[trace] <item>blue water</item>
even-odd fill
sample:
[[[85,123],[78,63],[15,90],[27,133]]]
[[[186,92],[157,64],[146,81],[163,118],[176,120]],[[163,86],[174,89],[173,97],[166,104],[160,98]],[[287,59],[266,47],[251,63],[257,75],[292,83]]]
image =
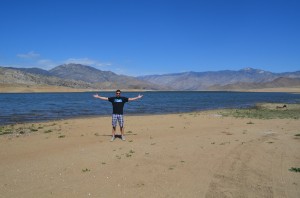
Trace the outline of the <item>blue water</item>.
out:
[[[24,122],[51,120],[80,117],[106,115],[110,115],[112,112],[111,102],[96,99],[91,96],[95,93],[89,92],[84,93],[18,93],[0,94],[0,125]],[[126,115],[156,114],[177,113],[197,111],[222,108],[242,108],[254,106],[257,102],[271,102],[296,103],[300,103],[300,94],[278,93],[259,93],[237,92],[143,92],[144,97],[142,99],[130,102],[125,104],[124,111]],[[134,97],[139,93],[124,92],[121,96]],[[107,97],[114,96],[114,92],[105,92],[100,95]]]

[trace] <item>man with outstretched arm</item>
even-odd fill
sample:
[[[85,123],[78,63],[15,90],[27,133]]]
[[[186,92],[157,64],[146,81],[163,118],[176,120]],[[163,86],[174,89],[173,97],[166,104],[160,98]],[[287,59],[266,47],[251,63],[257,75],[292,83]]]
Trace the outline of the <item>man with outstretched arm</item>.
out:
[[[129,101],[133,101],[141,98],[144,96],[139,94],[138,96],[133,98],[121,97],[121,91],[119,90],[116,91],[116,96],[114,97],[104,97],[100,96],[97,94],[93,95],[93,97],[111,102],[113,107],[112,120],[112,136],[111,141],[113,141],[115,140],[115,136],[117,123],[118,122],[120,127],[121,137],[122,140],[125,141],[124,128],[123,109],[125,103]]]

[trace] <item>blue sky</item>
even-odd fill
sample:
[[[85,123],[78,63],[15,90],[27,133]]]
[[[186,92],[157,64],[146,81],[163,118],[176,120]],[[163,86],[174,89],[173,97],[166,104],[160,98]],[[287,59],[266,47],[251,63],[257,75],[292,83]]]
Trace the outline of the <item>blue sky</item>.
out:
[[[238,70],[247,67],[251,67],[276,72],[295,71],[300,70],[300,1],[296,0],[168,0],[79,0],[75,1],[53,0],[0,0],[0,66],[27,67],[37,67],[48,70],[61,64],[70,63],[79,63],[91,66],[101,70],[107,70],[126,75],[136,76],[140,75],[174,73],[189,71],[198,71]]]

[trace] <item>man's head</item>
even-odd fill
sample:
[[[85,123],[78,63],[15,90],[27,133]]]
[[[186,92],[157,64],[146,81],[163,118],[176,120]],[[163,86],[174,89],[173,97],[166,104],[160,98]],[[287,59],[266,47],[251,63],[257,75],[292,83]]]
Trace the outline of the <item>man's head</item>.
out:
[[[121,95],[121,91],[120,90],[116,90],[116,96],[120,96]]]

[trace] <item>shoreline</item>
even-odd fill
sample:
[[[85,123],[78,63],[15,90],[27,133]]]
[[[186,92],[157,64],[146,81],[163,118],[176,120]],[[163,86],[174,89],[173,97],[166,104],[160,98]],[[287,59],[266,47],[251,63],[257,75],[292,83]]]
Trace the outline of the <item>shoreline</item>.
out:
[[[135,116],[155,116],[166,115],[164,116],[170,115],[191,114],[199,114],[203,113],[203,114],[219,112],[231,111],[246,110],[250,110],[258,107],[269,106],[268,109],[276,109],[276,106],[279,106],[288,105],[290,110],[295,109],[300,109],[299,105],[300,105],[299,103],[290,103],[292,104],[286,103],[270,103],[264,102],[266,103],[262,103],[258,102],[254,106],[245,108],[242,107],[238,108],[224,108],[206,109],[193,111],[175,112],[171,112],[163,113],[165,112],[157,113],[150,113],[140,114],[136,113],[128,114],[124,113],[125,118],[126,117]],[[84,115],[67,117],[55,119],[49,119],[33,121],[32,120],[20,122],[10,123],[4,124],[0,123],[0,127],[3,127],[11,125],[24,124],[36,124],[40,123],[60,121],[76,119],[81,119],[98,118],[107,117],[111,118],[111,114],[108,114],[104,115]],[[292,108],[290,108],[291,106],[295,106]],[[288,109],[283,109],[286,110]]]
[[[32,123],[16,125],[13,128],[17,133],[0,136],[0,168],[1,180],[0,193],[5,197],[17,198],[21,196],[25,198],[35,197],[38,193],[39,197],[125,197],[180,197],[280,197],[298,198],[300,194],[300,174],[290,169],[300,167],[300,143],[299,120],[289,119],[272,119],[268,120],[251,118],[239,118],[220,116],[217,110],[190,113],[138,116],[125,116],[125,131],[126,141],[116,138],[115,142],[110,142],[111,132],[111,116],[62,120],[33,124]]]
[[[296,111],[300,113],[300,103],[294,103],[290,104],[286,103],[270,103],[264,102],[266,103],[256,103],[253,107],[243,108],[223,108],[209,109],[193,111],[179,112],[157,113],[137,114],[139,113],[128,114],[124,114],[125,119],[128,117],[135,117],[168,116],[194,115],[208,115],[208,114],[220,117],[225,117],[240,118],[251,119],[251,117],[247,117],[251,111],[256,111],[261,115],[260,111],[264,112],[267,110],[273,111],[276,110],[280,114],[284,112],[291,111]],[[78,120],[97,119],[107,118],[111,119],[111,113],[106,115],[86,115],[71,117],[67,117],[59,119],[49,119],[34,121],[30,120],[30,121],[19,122],[7,124],[0,124],[0,128],[11,126],[20,125],[31,125],[45,123],[62,122],[66,122],[74,120]],[[285,119],[299,119],[300,116],[289,115],[285,118],[281,117],[269,117],[264,118],[258,117],[253,119],[272,119],[276,118]],[[238,115],[234,113],[239,111],[245,113],[245,115]],[[282,109],[282,107],[287,105],[287,107]],[[277,116],[279,115],[274,115]]]
[[[65,93],[70,93],[75,92],[73,93],[88,92],[113,92],[117,89],[107,89],[103,90],[93,89],[83,89],[64,87],[55,86],[37,85],[18,85],[0,84],[0,94],[3,93]],[[195,92],[219,92],[217,91],[223,92],[221,91],[230,92],[277,92],[296,93],[300,93],[300,87],[278,87],[276,88],[269,88],[251,89],[233,90],[235,89],[229,90],[195,90]],[[168,90],[154,90],[134,89],[122,89],[122,92],[160,92],[170,91]],[[175,92],[181,90],[172,90],[169,92]]]
[[[51,122],[65,121],[69,120],[78,119],[100,118],[107,117],[111,118],[112,115],[110,114],[106,114],[108,115],[91,115],[89,116],[85,115],[83,116],[69,117],[58,119],[41,120],[37,121],[29,121],[19,122],[7,124],[1,124],[0,122],[0,127],[3,127],[11,125],[26,124],[35,124]],[[221,110],[223,109],[211,109],[209,110],[195,111],[183,112],[179,112],[169,113],[171,112],[166,113],[144,114],[124,114],[124,117],[128,117],[145,116],[161,116],[166,115],[164,116],[171,115],[190,114],[197,113],[214,111]]]

